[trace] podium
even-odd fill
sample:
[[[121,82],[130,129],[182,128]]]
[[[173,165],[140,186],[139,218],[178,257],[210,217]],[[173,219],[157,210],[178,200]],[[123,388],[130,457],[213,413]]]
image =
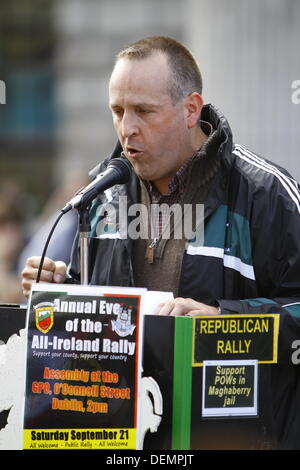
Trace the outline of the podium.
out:
[[[254,369],[251,363],[243,362],[257,372],[256,382],[246,380],[245,369],[237,363],[240,357],[237,350],[220,350],[230,365],[232,360],[235,364],[227,370],[222,361],[213,362],[215,358],[209,357],[207,363],[195,336],[195,328],[203,332],[213,330],[212,324],[203,328],[195,325],[195,319],[183,317],[160,317],[153,315],[146,315],[144,319],[143,354],[143,377],[151,379],[147,385],[152,406],[153,432],[147,430],[143,442],[143,450],[232,449],[298,449],[300,445],[299,407],[300,387],[299,366],[291,362],[292,351],[285,339],[285,328],[291,330],[294,321],[288,316],[280,320],[280,331],[272,331],[271,343],[277,335],[275,357],[268,357],[267,361],[258,361]],[[243,402],[238,408],[239,412],[225,413],[222,410],[224,404],[216,394],[216,378],[222,373],[231,382],[243,381],[241,389],[252,388],[257,398],[256,408],[250,399],[252,412],[248,415],[243,415]],[[13,335],[17,335],[25,328],[26,316],[26,308],[12,305],[0,306],[0,348],[5,346]],[[2,409],[0,401],[0,433],[4,432],[8,414],[12,410]],[[203,385],[204,377],[207,383],[208,404],[204,404],[203,395],[206,390]],[[0,361],[0,371],[4,369],[5,359],[4,355]],[[210,333],[204,341],[213,341],[214,334]],[[195,363],[190,363],[190,354],[191,346]],[[211,414],[209,401],[213,402],[213,414]],[[160,399],[156,401],[156,386]],[[213,321],[221,320],[218,315]],[[208,344],[205,351],[210,350]],[[236,392],[236,398],[241,399]],[[243,400],[247,398],[244,392]],[[248,381],[252,384],[250,388]]]

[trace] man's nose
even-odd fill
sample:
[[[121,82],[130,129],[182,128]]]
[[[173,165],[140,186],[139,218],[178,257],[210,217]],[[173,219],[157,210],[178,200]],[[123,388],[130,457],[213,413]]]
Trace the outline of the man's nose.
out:
[[[125,111],[122,118],[121,129],[122,136],[123,138],[127,138],[137,134],[138,132],[138,124],[136,119],[133,113],[127,112]]]

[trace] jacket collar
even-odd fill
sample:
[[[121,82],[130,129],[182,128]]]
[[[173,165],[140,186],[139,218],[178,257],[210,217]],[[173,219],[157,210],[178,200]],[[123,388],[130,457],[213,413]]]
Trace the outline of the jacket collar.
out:
[[[215,130],[206,143],[203,150],[204,154],[203,157],[208,161],[210,166],[212,161],[220,160],[220,169],[213,179],[206,204],[205,212],[208,214],[221,203],[226,199],[227,190],[229,181],[230,170],[232,163],[232,156],[233,142],[231,129],[225,117],[217,108],[210,104],[203,106],[200,119],[209,122]],[[133,172],[131,180],[125,185],[117,185],[112,188],[112,196],[126,195],[128,198],[128,204],[132,204],[139,201],[140,191],[140,186],[138,177]],[[120,157],[122,152],[121,144],[118,140],[112,153],[106,159],[91,170],[89,174],[92,179],[99,173],[105,169],[109,161],[113,158]]]

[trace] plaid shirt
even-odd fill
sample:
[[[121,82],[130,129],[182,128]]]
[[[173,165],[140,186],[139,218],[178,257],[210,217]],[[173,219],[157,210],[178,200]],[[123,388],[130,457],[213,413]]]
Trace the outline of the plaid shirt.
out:
[[[163,228],[169,221],[169,213],[170,215],[169,207],[180,202],[186,190],[186,184],[190,166],[193,159],[197,157],[197,153],[184,164],[181,166],[168,186],[169,190],[169,194],[160,194],[155,187],[150,181],[144,181],[149,194],[151,206],[154,205],[160,205],[159,210],[151,210],[151,219],[153,238],[159,238],[163,233]],[[168,220],[164,220],[167,216]]]

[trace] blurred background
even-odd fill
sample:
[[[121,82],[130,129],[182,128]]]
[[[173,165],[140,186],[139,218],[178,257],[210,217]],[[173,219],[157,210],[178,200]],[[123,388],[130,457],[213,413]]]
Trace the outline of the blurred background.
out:
[[[52,0],[0,0],[0,302],[20,302],[19,275],[27,255],[40,254],[56,213],[80,186],[86,184],[88,171],[107,155],[116,143],[108,103],[107,86],[115,55],[126,45],[142,37],[157,34],[169,35],[185,43],[198,59],[204,80],[204,99],[222,110],[232,127],[235,141],[285,167],[300,181],[300,103],[292,99],[294,82],[300,79],[300,0]],[[69,253],[77,222],[72,212],[61,221],[48,251],[49,256],[68,261]]]

